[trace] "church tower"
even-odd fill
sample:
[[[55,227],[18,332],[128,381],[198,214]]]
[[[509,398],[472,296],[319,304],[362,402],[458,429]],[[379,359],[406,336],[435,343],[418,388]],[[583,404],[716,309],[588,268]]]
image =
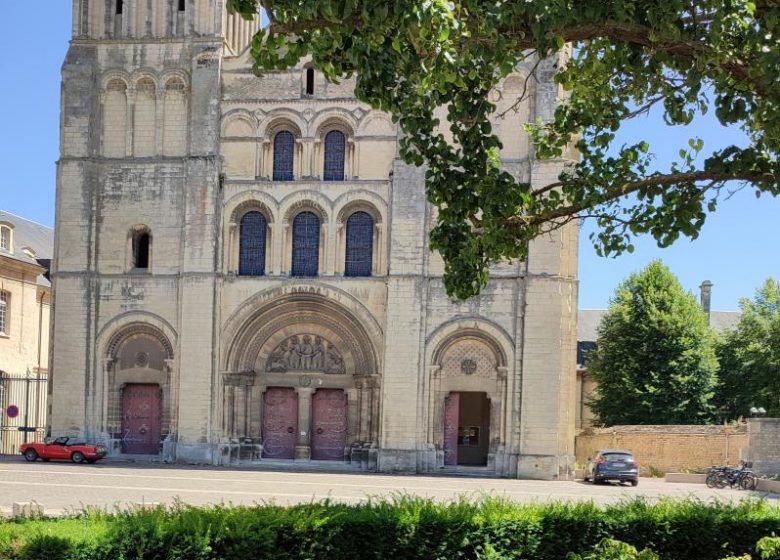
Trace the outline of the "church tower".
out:
[[[211,379],[187,382],[191,372],[211,372],[214,330],[215,268],[219,214],[215,211],[220,185],[219,146],[221,49],[238,50],[250,40],[253,24],[227,15],[220,0],[73,0],[73,39],[62,70],[61,156],[57,176],[55,283],[58,293],[53,330],[56,343],[53,359],[51,426],[53,434],[79,434],[92,439],[104,439],[141,453],[157,453],[158,442],[182,441],[180,452],[186,455],[187,442],[205,441],[210,417]],[[146,412],[121,403],[121,393],[131,386]],[[191,388],[185,396],[178,391],[183,381]],[[127,415],[138,417],[137,426],[127,422]],[[181,397],[189,404],[178,408]],[[178,325],[181,316],[191,319]],[[153,393],[151,404],[144,399]]]

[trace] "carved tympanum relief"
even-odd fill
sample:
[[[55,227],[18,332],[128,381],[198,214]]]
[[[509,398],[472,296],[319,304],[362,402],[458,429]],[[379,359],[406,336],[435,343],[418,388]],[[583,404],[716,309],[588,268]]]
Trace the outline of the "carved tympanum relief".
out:
[[[341,354],[333,344],[316,335],[304,334],[302,335],[294,335],[280,343],[270,354],[267,360],[265,370],[269,372],[310,371],[320,371],[327,374],[345,374],[344,362]]]

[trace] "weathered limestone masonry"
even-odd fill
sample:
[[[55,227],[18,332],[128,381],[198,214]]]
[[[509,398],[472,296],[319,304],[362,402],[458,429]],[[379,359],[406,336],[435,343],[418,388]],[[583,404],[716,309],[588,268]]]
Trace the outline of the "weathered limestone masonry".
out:
[[[62,156],[59,164],[56,241],[52,435],[77,434],[107,442],[113,455],[152,455],[170,461],[222,464],[336,460],[349,467],[396,472],[478,469],[514,477],[563,478],[573,475],[577,230],[574,224],[533,243],[528,262],[496,265],[491,285],[476,299],[460,303],[446,297],[441,259],[429,250],[427,234],[436,218],[424,195],[423,172],[397,159],[398,130],[389,118],[353,98],[354,80],[330,85],[308,64],[289,72],[254,77],[247,49],[253,26],[227,14],[220,0],[161,1],[75,0],[74,37],[63,70]],[[548,60],[529,100],[495,124],[504,143],[503,159],[517,175],[538,185],[555,178],[565,161],[536,162],[521,123],[551,116],[559,93],[551,81],[555,62]],[[520,68],[492,94],[500,112],[510,107],[524,89],[529,68]]]

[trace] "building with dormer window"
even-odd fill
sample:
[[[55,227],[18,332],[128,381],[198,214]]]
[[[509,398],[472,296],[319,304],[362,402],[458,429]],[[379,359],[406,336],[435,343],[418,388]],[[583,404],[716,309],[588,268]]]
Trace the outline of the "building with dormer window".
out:
[[[27,441],[40,440],[44,435],[46,422],[51,286],[49,279],[49,269],[53,252],[53,229],[4,211],[0,210],[0,454],[18,453],[19,444]]]

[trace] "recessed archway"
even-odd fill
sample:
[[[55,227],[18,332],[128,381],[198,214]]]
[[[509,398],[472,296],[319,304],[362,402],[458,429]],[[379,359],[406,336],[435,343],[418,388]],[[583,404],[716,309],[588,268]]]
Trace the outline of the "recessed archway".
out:
[[[261,451],[265,457],[281,456],[299,459],[333,459],[346,457],[354,445],[359,449],[378,440],[379,414],[379,350],[381,332],[372,317],[348,294],[312,283],[257,295],[245,304],[242,310],[228,321],[225,330],[229,343],[223,359],[222,426],[223,438],[230,440],[251,441],[263,448],[267,439],[274,448]],[[296,433],[294,450],[289,441],[282,452],[277,447],[291,427]],[[288,410],[297,406],[297,416],[291,417]]]

